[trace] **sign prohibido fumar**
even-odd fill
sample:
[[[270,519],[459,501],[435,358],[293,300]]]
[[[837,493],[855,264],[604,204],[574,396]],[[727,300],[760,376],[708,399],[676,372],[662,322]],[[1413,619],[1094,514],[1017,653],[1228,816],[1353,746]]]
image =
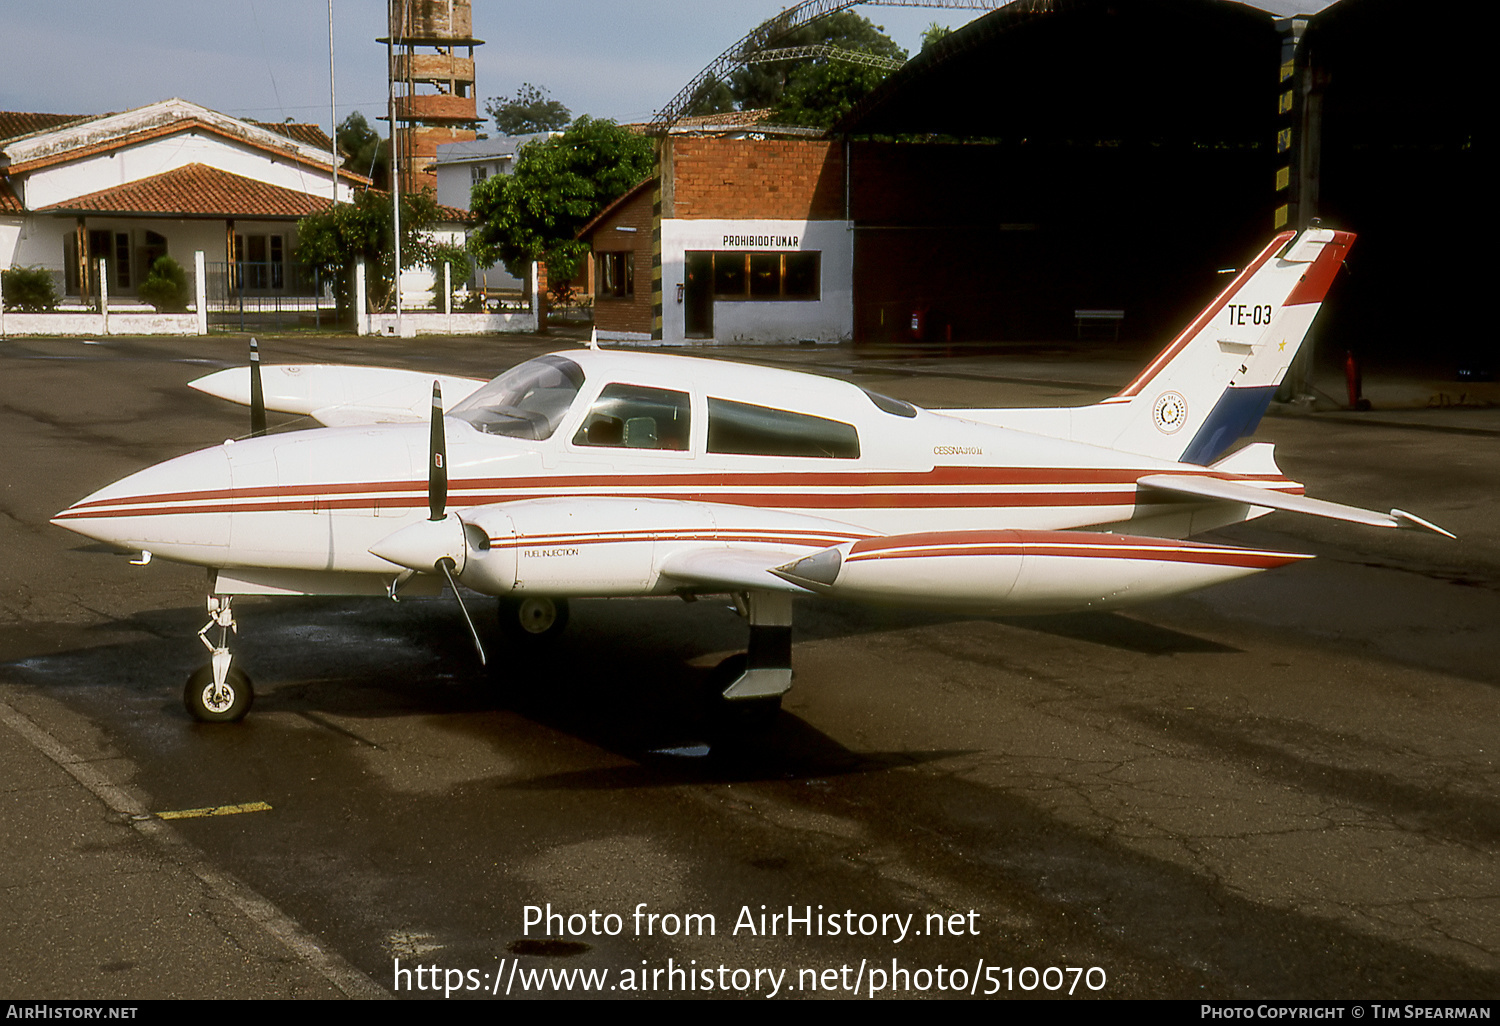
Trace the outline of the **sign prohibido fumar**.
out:
[[[786,249],[799,247],[800,237],[795,235],[775,234],[756,234],[738,235],[724,234],[722,248],[727,249],[770,248]]]

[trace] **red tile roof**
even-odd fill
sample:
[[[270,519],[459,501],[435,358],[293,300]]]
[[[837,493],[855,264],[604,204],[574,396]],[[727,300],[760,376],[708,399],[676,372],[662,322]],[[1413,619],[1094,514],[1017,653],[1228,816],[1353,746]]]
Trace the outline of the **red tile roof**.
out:
[[[332,141],[319,125],[310,123],[249,121],[249,123],[322,151],[328,151],[332,145]]]
[[[0,213],[9,214],[19,214],[24,213],[24,208],[19,198],[15,193],[6,177],[0,176]]]
[[[71,122],[89,119],[99,115],[58,114],[0,111],[0,142],[39,131],[58,127]]]
[[[330,199],[268,184],[195,162],[174,170],[44,207],[39,212],[189,218],[295,219],[326,208]]]

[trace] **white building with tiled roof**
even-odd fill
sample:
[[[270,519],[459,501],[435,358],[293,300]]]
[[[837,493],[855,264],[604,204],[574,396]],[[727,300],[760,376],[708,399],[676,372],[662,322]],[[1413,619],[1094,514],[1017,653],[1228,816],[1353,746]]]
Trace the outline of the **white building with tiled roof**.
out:
[[[333,157],[325,135],[314,126],[258,124],[234,118],[180,99],[170,99],[126,112],[83,117],[0,112],[0,268],[35,265],[53,272],[62,295],[86,302],[98,293],[99,260],[106,260],[110,297],[132,295],[155,258],[166,253],[191,268],[195,251],[203,251],[209,261],[238,263],[257,290],[272,291],[284,286],[296,239],[296,220],[330,204],[334,188]],[[338,172],[338,199],[346,202],[369,181],[346,171]]]

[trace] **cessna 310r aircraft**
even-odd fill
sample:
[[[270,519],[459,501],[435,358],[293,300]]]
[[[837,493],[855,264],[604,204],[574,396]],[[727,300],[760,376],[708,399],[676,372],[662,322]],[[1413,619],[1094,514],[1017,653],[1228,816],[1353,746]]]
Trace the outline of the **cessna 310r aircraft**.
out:
[[[1253,431],[1309,328],[1355,236],[1317,226],[1278,235],[1130,384],[1099,404],[1077,408],[924,410],[841,381],[794,372],[665,354],[580,350],[533,358],[488,382],[389,369],[320,366],[229,369],[192,382],[194,388],[251,405],[255,436],[181,456],[111,484],[56,515],[54,523],[125,549],[209,568],[208,623],[198,634],[212,657],[187,683],[185,705],[202,721],[237,721],[251,705],[252,686],[228,649],[236,594],[401,595],[447,583],[497,597],[519,633],[546,636],[564,627],[571,597],[732,594],[749,625],[748,652],[725,662],[715,687],[724,709],[773,710],[791,683],[792,599],[810,595],[1001,613],[1111,609],[1178,594],[1308,557],[1178,539],[1279,509],[1378,526],[1443,530],[1399,509],[1385,514],[1308,498],[1278,470],[1268,443],[1223,453]],[[264,436],[265,409],[310,415],[328,427]]]

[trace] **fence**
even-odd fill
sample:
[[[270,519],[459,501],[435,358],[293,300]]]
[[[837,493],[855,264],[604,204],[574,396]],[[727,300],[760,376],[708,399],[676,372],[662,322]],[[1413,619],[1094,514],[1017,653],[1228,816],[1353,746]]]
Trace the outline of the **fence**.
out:
[[[245,332],[251,330],[282,330],[295,327],[330,328],[336,325],[337,317],[333,280],[323,277],[315,267],[286,261],[237,261],[206,263],[206,301],[209,330]]]

